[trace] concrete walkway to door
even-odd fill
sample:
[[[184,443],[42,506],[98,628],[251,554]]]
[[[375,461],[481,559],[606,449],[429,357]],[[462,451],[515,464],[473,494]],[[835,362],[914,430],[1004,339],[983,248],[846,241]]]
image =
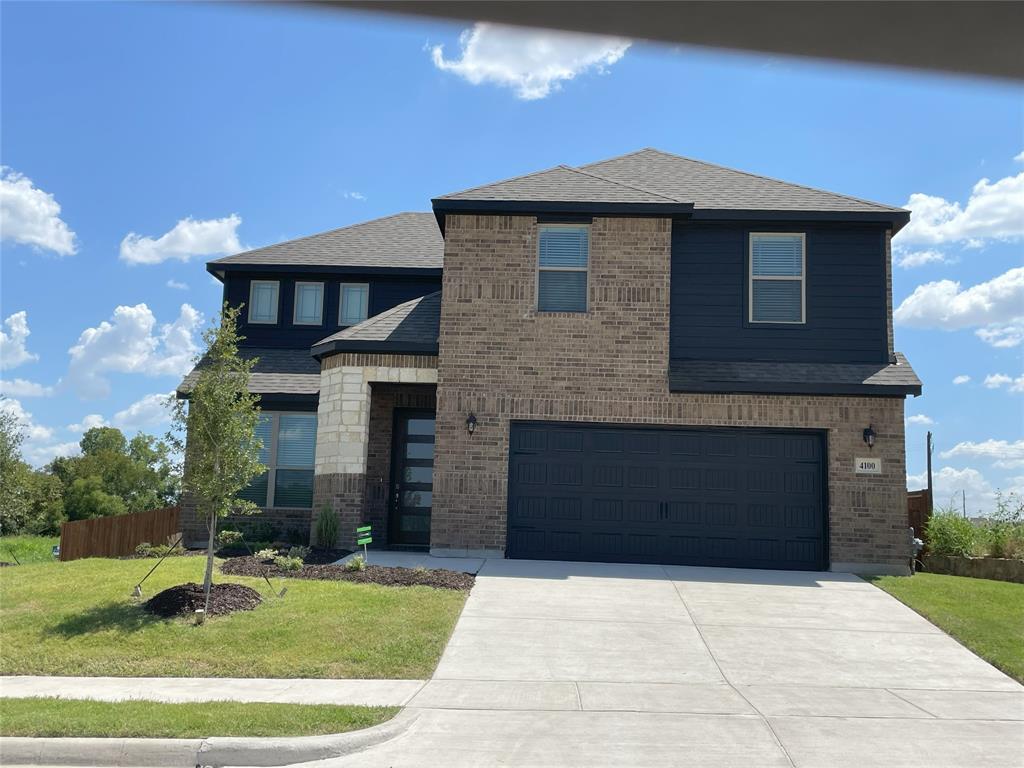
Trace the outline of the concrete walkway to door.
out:
[[[401,738],[323,766],[645,766],[776,766],[854,768],[882,766],[1017,767],[1024,765],[1024,689],[893,598],[853,575],[629,565],[490,560],[485,563],[435,675],[409,703],[417,719]]]

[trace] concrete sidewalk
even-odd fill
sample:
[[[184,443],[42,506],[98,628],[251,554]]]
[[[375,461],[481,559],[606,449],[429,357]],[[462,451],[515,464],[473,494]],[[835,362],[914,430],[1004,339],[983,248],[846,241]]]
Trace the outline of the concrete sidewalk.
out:
[[[55,697],[104,701],[143,700],[175,703],[188,702],[221,701],[380,706],[404,706],[421,690],[426,681],[417,680],[333,679],[187,678],[57,677],[28,676],[0,677],[0,697]]]

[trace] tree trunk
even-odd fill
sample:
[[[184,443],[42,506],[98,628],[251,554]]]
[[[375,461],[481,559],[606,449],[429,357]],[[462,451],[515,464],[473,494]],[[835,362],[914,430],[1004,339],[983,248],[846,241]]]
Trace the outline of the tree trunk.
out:
[[[214,549],[217,519],[217,515],[211,511],[208,521],[208,532],[207,559],[204,580],[204,611],[208,613],[209,602],[212,585],[212,581],[214,560]]]

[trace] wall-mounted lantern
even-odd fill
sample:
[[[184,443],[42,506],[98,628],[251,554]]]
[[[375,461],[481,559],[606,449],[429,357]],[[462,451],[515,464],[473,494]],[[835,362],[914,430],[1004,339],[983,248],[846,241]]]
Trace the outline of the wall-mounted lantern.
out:
[[[477,424],[477,419],[473,413],[470,413],[466,420],[466,427],[467,431],[471,436],[474,432]]]
[[[863,441],[867,444],[869,448],[873,448],[876,438],[876,434],[872,426],[869,425],[869,427],[863,430]]]

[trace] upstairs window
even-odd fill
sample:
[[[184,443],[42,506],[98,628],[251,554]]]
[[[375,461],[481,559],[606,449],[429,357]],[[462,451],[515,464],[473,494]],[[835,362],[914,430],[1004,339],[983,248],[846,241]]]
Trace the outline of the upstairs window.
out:
[[[586,312],[589,256],[589,227],[584,225],[541,225],[538,229],[538,310],[544,312]]]
[[[297,325],[322,325],[322,316],[324,285],[318,282],[297,282],[295,286],[295,301],[293,322]]]
[[[312,508],[317,421],[316,413],[277,413],[264,411],[260,415],[256,433],[262,444],[260,460],[267,468],[267,472],[254,480],[238,495],[262,507],[287,507]]]
[[[749,320],[753,323],[777,323],[800,324],[805,322],[805,236],[801,233],[750,233]]]
[[[367,319],[368,315],[368,301],[369,285],[365,283],[341,283],[339,318],[339,326],[349,326],[357,324]]]
[[[277,324],[279,285],[278,281],[271,281],[253,280],[250,284],[250,295],[248,311],[248,322],[262,324]]]

